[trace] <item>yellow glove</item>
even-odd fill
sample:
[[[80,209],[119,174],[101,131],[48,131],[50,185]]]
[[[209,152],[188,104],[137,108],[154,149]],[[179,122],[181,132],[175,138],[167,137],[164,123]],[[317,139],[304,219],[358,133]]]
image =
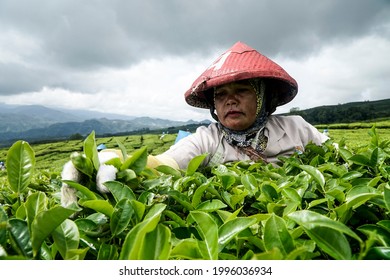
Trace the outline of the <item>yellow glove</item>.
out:
[[[178,165],[174,159],[166,155],[161,154],[156,156],[150,155],[148,155],[147,163],[147,167],[150,168],[155,168],[160,165],[166,165],[171,167],[175,169],[179,169]],[[124,160],[123,156],[121,151],[117,149],[106,149],[99,152],[99,159],[102,164],[110,159],[117,157],[123,162]]]
[[[172,158],[171,157],[161,154],[156,156],[150,155],[148,155],[147,166],[149,168],[155,168],[158,166],[162,165],[166,165],[178,170],[179,168],[178,163],[177,165],[176,161]]]

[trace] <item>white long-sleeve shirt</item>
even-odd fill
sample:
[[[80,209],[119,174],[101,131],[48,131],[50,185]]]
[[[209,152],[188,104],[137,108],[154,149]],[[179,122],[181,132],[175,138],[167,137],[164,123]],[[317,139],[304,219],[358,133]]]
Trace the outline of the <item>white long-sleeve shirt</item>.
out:
[[[183,139],[174,145],[167,151],[162,154],[162,156],[174,159],[180,168],[185,169],[192,158],[202,154],[209,153],[202,165],[215,165],[233,161],[244,160],[249,160],[248,156],[235,147],[227,143],[216,123],[212,123],[207,127],[203,126],[198,128],[195,133]],[[270,115],[266,124],[264,134],[268,139],[267,146],[263,154],[267,158],[267,162],[277,162],[279,156],[289,156],[298,151],[303,151],[305,146],[310,142],[320,145],[329,138],[321,133],[313,126],[307,122],[300,116],[278,116]]]

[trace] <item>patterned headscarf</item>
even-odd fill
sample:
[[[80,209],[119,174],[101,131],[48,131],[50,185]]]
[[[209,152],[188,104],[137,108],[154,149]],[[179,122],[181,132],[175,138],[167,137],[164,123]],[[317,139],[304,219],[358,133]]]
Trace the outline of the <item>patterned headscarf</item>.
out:
[[[227,142],[231,145],[237,147],[249,156],[253,161],[257,161],[260,159],[266,160],[262,154],[267,146],[267,138],[264,134],[264,128],[266,124],[268,115],[266,111],[265,104],[265,84],[264,80],[260,79],[249,79],[248,81],[254,90],[256,94],[257,98],[257,105],[256,118],[253,124],[248,128],[244,130],[240,131],[232,130],[224,126],[220,123],[216,114],[214,113],[215,107],[211,106],[210,110],[213,117],[215,119],[218,121],[218,126],[221,130]],[[258,133],[259,133],[257,139],[254,139]],[[256,144],[252,147],[253,142]]]

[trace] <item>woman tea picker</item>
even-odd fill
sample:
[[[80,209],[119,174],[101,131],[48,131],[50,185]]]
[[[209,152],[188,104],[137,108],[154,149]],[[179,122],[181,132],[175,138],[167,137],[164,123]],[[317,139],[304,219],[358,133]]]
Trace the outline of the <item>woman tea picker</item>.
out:
[[[278,65],[252,48],[239,41],[223,54],[199,77],[195,80],[192,86],[185,94],[185,100],[189,105],[210,110],[212,117],[217,121],[206,127],[199,127],[195,133],[179,141],[163,154],[148,157],[148,167],[155,167],[163,164],[178,169],[185,169],[191,159],[206,152],[208,155],[202,164],[211,166],[228,162],[241,160],[262,161],[274,163],[278,161],[278,156],[288,156],[297,151],[302,151],[309,141],[319,145],[329,139],[299,116],[276,116],[270,115],[275,111],[276,107],[290,102],[297,95],[297,83],[287,72]],[[122,157],[118,151],[108,151],[104,150],[98,154],[101,164],[97,174],[96,182],[98,190],[102,192],[109,192],[103,183],[115,179],[117,170],[114,166],[103,164],[113,157]],[[80,174],[69,161],[64,167],[61,179],[80,181]],[[63,183],[62,194],[62,204],[65,206],[76,200],[75,190]]]
[[[192,135],[185,138],[169,149],[163,156],[173,158],[180,168],[186,168],[189,161],[195,156],[205,153],[210,153],[203,164],[207,165],[213,165],[231,161],[244,160],[276,162],[278,156],[289,156],[298,150],[302,151],[309,141],[319,145],[329,139],[299,116],[271,116],[277,107],[291,101],[297,95],[297,83],[287,72],[278,65],[252,48],[242,43],[238,42],[222,55],[199,77],[195,81],[192,86],[185,94],[185,98],[188,104],[196,107],[209,109],[213,118],[218,122],[206,127],[201,127]]]

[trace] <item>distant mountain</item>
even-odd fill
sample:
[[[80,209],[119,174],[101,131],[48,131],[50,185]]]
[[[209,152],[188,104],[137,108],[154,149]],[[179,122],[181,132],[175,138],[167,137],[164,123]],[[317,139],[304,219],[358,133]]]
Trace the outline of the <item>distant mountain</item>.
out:
[[[76,122],[80,122],[91,119],[98,119],[103,118],[112,119],[131,120],[135,118],[135,117],[116,114],[111,114],[85,110],[76,110],[57,108],[50,108],[39,105],[9,105],[0,103],[0,133],[5,132],[19,132],[37,128],[43,128],[56,123]]]
[[[113,119],[127,120],[131,120],[137,118],[134,116],[130,116],[118,114],[108,113],[104,113],[96,111],[85,110],[67,109],[61,108],[57,110],[59,110],[62,112],[67,113],[71,115],[76,116],[78,121],[82,121],[90,119],[98,119],[102,118]]]
[[[71,135],[80,134],[85,136],[94,130],[97,135],[115,135],[140,131],[144,132],[170,128],[170,131],[176,127],[189,127],[193,128],[203,124],[210,124],[209,120],[199,122],[190,120],[186,122],[146,117],[137,117],[112,114],[107,114],[99,112],[83,110],[73,110],[54,108],[49,108],[37,105],[23,106],[0,104],[0,146],[7,146],[20,139],[27,141],[39,141],[59,139],[59,140],[68,139]],[[322,106],[304,110],[297,108],[290,109],[290,113],[282,114],[283,115],[301,115],[307,121],[312,124],[328,124],[337,123],[360,122],[381,118],[390,118],[390,99],[383,100],[356,102],[326,106]]]
[[[16,106],[0,104],[0,133],[9,132],[19,132],[24,131],[29,129],[46,127],[57,122],[77,121],[78,120],[77,116],[67,113],[37,105],[25,106]]]
[[[25,106],[19,106],[0,104],[0,146],[7,146],[20,139],[27,141],[38,141],[58,139],[66,139],[75,134],[88,135],[93,129],[97,135],[113,135],[122,133],[140,131],[145,131],[196,124],[210,123],[210,121],[199,122],[190,120],[185,122],[183,121],[175,121],[163,119],[146,117],[136,117],[113,114],[106,114],[92,111],[56,109],[49,108],[37,105]]]

